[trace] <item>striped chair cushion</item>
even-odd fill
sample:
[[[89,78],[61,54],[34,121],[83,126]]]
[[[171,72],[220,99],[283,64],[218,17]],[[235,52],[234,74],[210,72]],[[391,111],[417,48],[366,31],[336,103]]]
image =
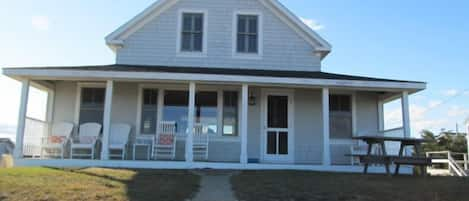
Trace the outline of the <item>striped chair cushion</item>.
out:
[[[162,134],[159,135],[159,140],[158,144],[163,145],[172,145],[174,141],[174,135]]]

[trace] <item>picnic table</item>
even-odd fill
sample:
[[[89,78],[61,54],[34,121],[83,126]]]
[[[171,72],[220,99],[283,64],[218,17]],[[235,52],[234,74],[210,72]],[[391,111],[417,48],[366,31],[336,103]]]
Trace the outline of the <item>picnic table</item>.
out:
[[[355,155],[352,157],[359,157],[361,162],[365,163],[364,169],[364,173],[367,174],[368,170],[368,166],[371,164],[384,164],[388,175],[390,174],[390,166],[393,162],[396,165],[395,174],[399,174],[399,170],[401,165],[409,165],[420,166],[422,175],[426,175],[426,166],[431,165],[431,159],[425,157],[421,155],[421,144],[428,141],[424,139],[401,137],[396,137],[374,136],[359,136],[357,137],[353,137],[352,139],[364,141],[368,146],[367,153],[366,155]],[[385,142],[400,142],[400,147],[398,156],[391,156],[386,153],[386,147]],[[413,146],[415,154],[414,156],[404,156],[404,149],[409,146]],[[372,154],[372,148],[374,144],[381,148],[381,154]]]

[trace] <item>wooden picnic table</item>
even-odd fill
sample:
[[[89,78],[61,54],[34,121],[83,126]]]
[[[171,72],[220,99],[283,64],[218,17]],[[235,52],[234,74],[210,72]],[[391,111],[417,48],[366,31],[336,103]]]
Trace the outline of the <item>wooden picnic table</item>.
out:
[[[390,169],[389,167],[391,163],[395,163],[396,167],[395,172],[396,175],[399,174],[400,165],[417,165],[421,167],[422,174],[425,174],[427,165],[431,164],[431,160],[430,160],[425,157],[420,157],[421,151],[421,144],[428,141],[424,139],[401,137],[396,137],[374,136],[359,136],[357,137],[353,137],[352,139],[364,141],[368,146],[367,155],[359,155],[360,159],[364,161],[365,165],[364,169],[364,173],[367,174],[369,163],[375,163],[384,164],[386,169],[387,174],[390,174]],[[386,152],[386,147],[385,142],[400,142],[400,148],[398,156],[389,156]],[[407,157],[403,155],[405,147],[411,146],[415,148],[414,149],[416,156],[412,157]],[[372,149],[373,145],[378,145],[381,149],[381,155],[372,155]]]

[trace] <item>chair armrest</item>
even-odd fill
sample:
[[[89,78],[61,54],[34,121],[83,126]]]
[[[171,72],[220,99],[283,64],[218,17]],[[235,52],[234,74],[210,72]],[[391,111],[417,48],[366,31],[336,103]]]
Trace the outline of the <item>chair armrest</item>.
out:
[[[41,137],[41,145],[48,144],[47,142],[49,141],[49,137]]]

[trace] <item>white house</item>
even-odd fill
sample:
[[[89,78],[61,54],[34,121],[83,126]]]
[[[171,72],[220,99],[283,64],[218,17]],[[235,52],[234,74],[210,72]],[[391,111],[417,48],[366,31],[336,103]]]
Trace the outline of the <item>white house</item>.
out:
[[[294,169],[352,171],[361,171],[347,155],[363,145],[353,140],[353,136],[394,134],[410,136],[409,96],[426,88],[426,83],[336,74],[321,71],[321,62],[331,51],[331,44],[301,22],[299,18],[276,0],[159,0],[106,37],[106,44],[116,53],[116,64],[97,66],[4,68],[3,74],[22,82],[22,96],[15,152],[18,165],[88,166],[154,168],[227,168],[250,169]],[[49,93],[47,121],[40,121],[27,117],[28,92],[31,86]],[[384,131],[383,104],[402,98],[403,127]],[[74,130],[66,143],[60,139],[45,141],[40,138],[57,135],[51,125],[62,125],[60,132],[67,133],[63,122],[70,122]],[[93,143],[94,157],[79,155],[70,160],[72,145],[80,147],[75,143]],[[44,145],[53,142],[64,142],[55,158],[42,152]],[[96,122],[99,138],[97,142],[82,139],[83,135],[94,135],[91,127],[79,129],[81,124]],[[112,125],[131,125],[129,138],[123,131]],[[117,144],[123,145],[125,156],[119,156]],[[124,136],[123,141],[116,143],[117,136]]]

